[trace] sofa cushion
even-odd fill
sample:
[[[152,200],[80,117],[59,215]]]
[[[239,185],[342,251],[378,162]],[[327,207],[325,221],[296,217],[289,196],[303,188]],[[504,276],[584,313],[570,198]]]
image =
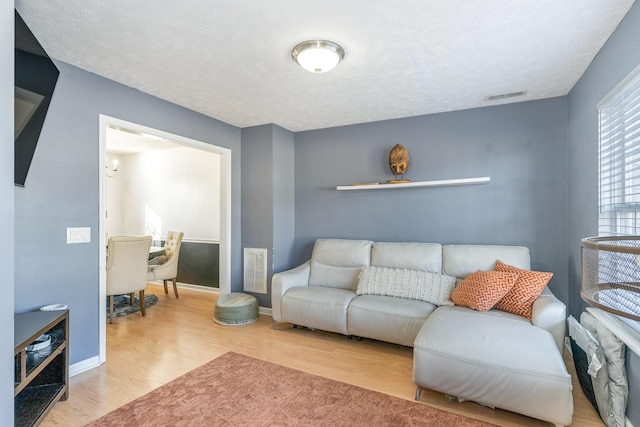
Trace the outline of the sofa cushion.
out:
[[[573,406],[572,381],[552,336],[546,331],[533,325],[523,317],[496,310],[477,312],[464,307],[448,306],[438,308],[427,318],[414,343],[413,378],[417,385],[464,399],[542,419],[560,425],[569,425],[572,421]]]
[[[419,243],[411,242],[407,243],[399,242],[374,242],[371,252],[371,266],[402,268],[428,271],[438,273],[442,273],[442,245],[435,243]]]
[[[356,291],[356,295],[371,295],[390,296],[415,300],[426,301],[436,305],[454,305],[450,298],[456,284],[456,277],[426,271],[406,269],[370,266],[362,268]]]
[[[464,306],[480,311],[486,311],[492,308],[499,300],[505,296],[514,285],[518,277],[518,274],[492,271],[487,272],[478,270],[460,282],[453,292],[451,296],[452,301],[457,305]]]
[[[372,241],[364,240],[318,239],[315,243],[311,260],[311,270],[308,285],[335,288],[348,289],[354,291],[357,286],[358,278],[361,267],[370,265],[370,261]]]
[[[567,320],[571,349],[577,376],[582,389],[586,396],[593,406],[595,410],[601,413],[601,418],[605,419],[608,411],[604,409],[606,405],[609,410],[611,399],[609,395],[609,378],[607,365],[601,345],[591,332],[578,322],[573,316],[569,316]],[[596,389],[599,393],[596,397]],[[602,412],[599,408],[600,404],[602,408]],[[618,425],[622,426],[624,423]],[[606,392],[600,393],[605,390]]]
[[[478,270],[487,271],[493,271],[495,262],[498,258],[509,264],[522,269],[530,269],[530,257],[528,247],[518,246],[484,245],[445,245],[443,248],[443,273],[460,278],[464,278]]]
[[[348,334],[362,337],[366,337],[411,347],[417,335],[428,316],[435,310],[436,306],[428,302],[384,296],[361,295],[353,299],[348,308],[347,318]]]
[[[627,378],[625,356],[627,347],[605,324],[601,322],[592,314],[599,309],[587,308],[587,312],[583,312],[580,317],[580,323],[595,337],[602,347],[607,373],[607,384],[597,383],[596,398],[603,397],[598,404],[605,412],[603,419],[607,425],[625,426],[625,414],[629,392],[629,379]]]
[[[352,299],[356,297],[354,292],[348,290],[314,286],[300,286],[291,288],[283,295],[281,308],[282,321],[294,324],[347,335],[347,309]]]
[[[495,267],[495,271],[514,273],[519,274],[515,284],[503,298],[497,302],[494,308],[516,314],[531,319],[532,317],[532,304],[538,298],[553,276],[554,273],[525,270],[506,264],[499,260],[496,260]]]

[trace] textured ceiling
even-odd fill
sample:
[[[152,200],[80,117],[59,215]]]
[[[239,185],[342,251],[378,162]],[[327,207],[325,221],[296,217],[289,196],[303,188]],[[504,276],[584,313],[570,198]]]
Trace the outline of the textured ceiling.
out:
[[[409,1],[387,0],[135,0],[59,0],[39,1],[15,0],[16,8],[52,57],[239,127],[274,123],[292,131],[299,131],[566,95],[633,4],[633,0],[431,0]],[[346,52],[345,60],[329,73],[311,74],[292,61],[290,51],[297,43],[310,39],[329,39],[342,45]],[[526,96],[487,102],[485,97],[526,90]]]

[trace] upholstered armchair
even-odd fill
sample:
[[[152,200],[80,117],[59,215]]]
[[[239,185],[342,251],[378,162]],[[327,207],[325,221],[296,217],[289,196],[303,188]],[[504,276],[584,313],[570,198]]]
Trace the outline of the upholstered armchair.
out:
[[[163,280],[165,293],[168,294],[168,280],[172,280],[175,297],[179,298],[177,287],[177,277],[178,261],[182,239],[183,239],[183,232],[179,232],[169,231],[164,246],[165,254],[155,258],[149,261],[147,277],[148,281],[157,280]]]
[[[106,271],[106,288],[109,301],[109,323],[112,323],[114,308],[113,295],[129,294],[133,305],[135,292],[139,292],[139,303],[142,316],[146,315],[144,300],[144,291],[147,285],[147,266],[149,250],[151,243],[152,236],[113,236],[108,239],[108,253]]]

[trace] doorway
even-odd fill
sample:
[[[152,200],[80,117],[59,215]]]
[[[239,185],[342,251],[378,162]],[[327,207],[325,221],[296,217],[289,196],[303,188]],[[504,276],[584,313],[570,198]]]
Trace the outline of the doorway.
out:
[[[99,185],[100,189],[99,202],[100,217],[99,222],[99,245],[100,251],[99,258],[100,262],[99,277],[99,301],[106,301],[106,235],[105,170],[107,170],[106,155],[108,134],[110,129],[120,129],[135,134],[144,135],[157,140],[171,141],[175,145],[218,154],[219,158],[220,187],[219,191],[220,207],[219,246],[220,250],[219,267],[219,288],[220,294],[230,293],[230,281],[231,201],[231,150],[199,141],[107,116],[100,114],[99,137]],[[105,363],[106,357],[106,304],[99,304],[100,327],[99,334],[99,364]]]

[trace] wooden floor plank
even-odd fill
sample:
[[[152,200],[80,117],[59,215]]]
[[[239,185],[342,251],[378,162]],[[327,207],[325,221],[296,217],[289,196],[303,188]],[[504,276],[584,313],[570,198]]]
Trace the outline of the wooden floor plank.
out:
[[[154,306],[148,308],[146,318],[137,314],[115,318],[112,325],[107,324],[107,364],[70,378],[70,399],[56,404],[41,426],[81,426],[229,351],[235,352],[410,400],[414,399],[415,387],[412,381],[412,348],[369,340],[351,340],[341,335],[298,328],[272,329],[270,316],[260,315],[257,323],[241,326],[221,326],[213,321],[213,308],[217,295],[186,289],[180,289],[180,298],[164,294],[162,286],[150,284],[146,293],[158,295],[160,301]],[[471,402],[451,401],[441,393],[424,391],[421,403],[504,426],[549,426],[550,424],[505,411],[486,408]],[[574,379],[574,417],[572,426],[588,427],[604,425],[583,394],[577,381],[571,360],[565,353],[565,360]]]

